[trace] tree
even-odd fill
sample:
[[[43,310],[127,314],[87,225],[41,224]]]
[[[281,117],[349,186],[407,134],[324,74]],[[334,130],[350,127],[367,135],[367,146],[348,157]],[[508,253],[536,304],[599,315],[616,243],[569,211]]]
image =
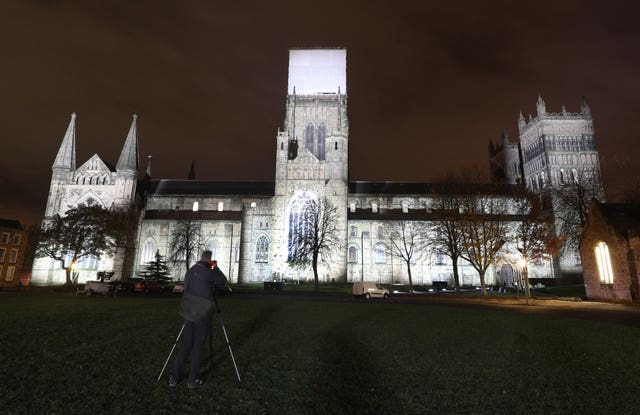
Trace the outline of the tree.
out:
[[[72,272],[78,262],[87,257],[94,257],[99,259],[102,255],[109,255],[113,254],[117,246],[122,241],[124,231],[115,219],[116,212],[107,210],[97,205],[81,205],[68,210],[64,216],[56,215],[49,221],[44,223],[39,233],[38,244],[36,250],[36,257],[48,257],[60,262],[62,268],[66,273],[66,285],[72,285]],[[65,265],[65,259],[71,260]]]
[[[461,253],[463,242],[463,234],[462,223],[460,220],[460,200],[457,196],[452,194],[449,189],[443,188],[438,190],[438,193],[433,211],[435,218],[432,222],[432,230],[433,236],[430,242],[432,249],[447,256],[451,259],[456,292],[460,291],[460,281],[458,269],[458,262],[461,257]]]
[[[555,237],[553,229],[553,218],[549,215],[544,213],[541,204],[540,198],[528,192],[522,197],[515,200],[515,210],[520,219],[513,235],[517,249],[522,256],[522,266],[524,277],[525,293],[527,304],[529,304],[530,293],[529,288],[528,267],[529,261],[533,258],[545,256],[558,253],[561,245],[559,238]]]
[[[178,222],[172,232],[171,237],[171,255],[170,259],[174,264],[178,264],[184,262],[185,266],[185,272],[189,270],[191,262],[202,248],[203,244],[203,239],[202,228],[200,223],[190,219],[186,219]]]
[[[469,195],[464,198],[462,219],[462,229],[463,239],[461,257],[469,262],[478,273],[480,278],[482,296],[486,295],[485,274],[490,265],[495,263],[499,252],[506,240],[506,224],[504,215],[506,212],[503,200],[481,195]]]
[[[427,244],[425,236],[424,227],[415,221],[399,220],[391,223],[389,231],[390,241],[389,250],[389,254],[402,260],[406,264],[409,281],[409,291],[413,294],[413,286],[411,265],[422,258],[425,253],[425,248]]]
[[[168,266],[167,266],[163,256],[160,255],[159,250],[157,250],[155,256],[154,260],[150,261],[145,264],[144,271],[140,275],[144,278],[158,283],[161,285],[167,284],[166,283],[171,280]]]
[[[311,199],[307,202],[299,224],[293,231],[291,244],[294,248],[291,251],[288,261],[292,266],[299,267],[304,267],[311,263],[314,276],[315,291],[319,291],[318,261],[329,257],[332,253],[340,248],[340,240],[337,234],[337,210],[325,197],[319,200]]]
[[[572,178],[565,178],[565,183],[552,189],[553,208],[557,221],[557,229],[559,233],[565,240],[564,249],[577,250],[581,239],[583,230],[588,218],[589,209],[594,199],[601,200],[603,199],[602,189],[596,173],[589,174],[585,171],[572,170]]]

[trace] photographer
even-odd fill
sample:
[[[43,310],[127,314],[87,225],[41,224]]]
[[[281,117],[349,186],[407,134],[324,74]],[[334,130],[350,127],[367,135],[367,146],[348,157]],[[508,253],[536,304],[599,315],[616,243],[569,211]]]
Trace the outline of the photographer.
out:
[[[184,342],[178,358],[175,363],[173,374],[169,380],[169,387],[175,387],[182,377],[182,370],[188,356],[192,356],[187,387],[192,388],[203,386],[203,381],[200,377],[200,369],[205,339],[210,330],[210,321],[214,303],[210,298],[216,288],[223,288],[227,282],[227,278],[217,266],[217,262],[212,260],[212,251],[203,251],[200,260],[186,273],[184,291],[180,306],[180,315],[185,319],[184,336]]]

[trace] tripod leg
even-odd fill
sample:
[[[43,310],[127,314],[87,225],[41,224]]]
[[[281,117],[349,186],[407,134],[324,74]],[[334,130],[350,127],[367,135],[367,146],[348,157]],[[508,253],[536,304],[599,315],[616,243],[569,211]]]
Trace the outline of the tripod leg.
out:
[[[234,356],[229,340],[225,326],[221,316],[218,313],[218,315],[221,325],[225,338],[227,345],[229,349],[232,360],[239,383],[241,383],[241,379],[237,365]]]
[[[173,345],[160,373],[156,381],[160,381],[161,378],[164,372],[173,352],[178,342],[185,327],[186,323],[187,322],[184,322]]]
[[[213,339],[212,335],[213,335],[212,331],[213,323],[211,318],[210,320],[210,331],[209,335],[210,341],[210,354],[211,370],[213,373],[213,366],[214,362],[213,355]]]

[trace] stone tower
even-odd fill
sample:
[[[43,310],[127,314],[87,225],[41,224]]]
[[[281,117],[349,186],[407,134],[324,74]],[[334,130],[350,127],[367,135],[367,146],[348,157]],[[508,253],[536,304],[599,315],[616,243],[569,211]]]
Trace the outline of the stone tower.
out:
[[[526,121],[521,112],[518,120],[523,173],[527,188],[538,194],[549,195],[557,230],[562,225],[554,190],[571,184],[579,184],[590,189],[594,196],[604,202],[604,191],[602,183],[599,158],[590,107],[585,98],[581,99],[580,112],[568,112],[563,105],[560,113],[547,113],[545,101],[539,96],[536,104],[537,116]],[[582,269],[580,257],[577,249],[570,249],[565,251],[560,259],[559,270],[565,273],[580,273]]]
[[[137,116],[133,115],[133,120],[115,168],[109,167],[96,153],[76,169],[76,114],[73,113],[71,119],[52,167],[52,175],[44,221],[50,220],[54,215],[64,216],[68,209],[82,204],[99,205],[105,208],[119,208],[129,206],[135,199],[138,170],[138,153]],[[36,258],[34,262],[32,280],[35,284],[48,284],[63,283],[65,279],[64,270],[60,269],[60,264],[48,258]],[[112,258],[101,257],[100,261],[88,260],[78,266],[79,282],[96,278],[96,271],[106,271],[119,273],[122,262],[121,254],[117,254]]]
[[[346,49],[295,49],[290,50],[288,88],[284,126],[277,136],[274,212],[275,221],[271,234],[274,271],[284,278],[295,273],[287,267],[291,230],[295,223],[296,207],[309,198],[326,198],[338,211],[339,238],[346,241],[347,229],[348,158],[348,133],[346,67]],[[335,250],[331,261],[321,263],[319,267],[319,281],[342,280],[346,279],[346,260],[344,246]],[[295,275],[301,274],[296,270]]]

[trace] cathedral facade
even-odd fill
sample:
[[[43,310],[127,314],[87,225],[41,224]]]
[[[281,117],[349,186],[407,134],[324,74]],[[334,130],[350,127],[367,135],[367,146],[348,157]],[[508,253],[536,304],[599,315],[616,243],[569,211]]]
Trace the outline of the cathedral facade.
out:
[[[73,115],[54,164],[45,220],[81,203],[99,204],[107,208],[125,207],[137,203],[142,203],[135,251],[85,261],[77,267],[78,282],[95,279],[98,271],[113,272],[116,279],[136,276],[157,252],[167,258],[172,257],[171,240],[174,229],[185,221],[197,223],[201,229],[201,247],[212,251],[220,267],[234,284],[279,280],[310,280],[313,271],[290,266],[294,234],[309,200],[326,199],[336,209],[335,224],[339,245],[319,265],[319,282],[350,282],[360,280],[388,283],[406,283],[408,279],[407,264],[392,254],[391,227],[405,220],[420,224],[428,231],[439,194],[436,187],[430,183],[360,182],[348,180],[349,126],[347,112],[346,49],[298,49],[290,51],[288,91],[283,129],[276,134],[275,180],[267,182],[229,182],[139,178],[137,124],[135,115],[116,166],[111,166],[95,155],[77,169],[75,163],[75,115]],[[540,162],[529,156],[529,150],[547,139],[546,131],[555,127],[541,118],[520,125],[521,143],[504,142],[491,150],[492,166],[501,166],[503,183],[474,187],[486,197],[510,201],[521,187],[518,177],[534,190],[541,177]],[[434,281],[447,281],[453,286],[451,261],[436,250],[428,250],[412,263],[413,284],[429,285]],[[514,246],[506,241],[500,262],[493,265],[487,273],[487,283],[513,283],[513,270],[519,256]],[[59,264],[45,258],[34,261],[32,280],[34,284],[64,283],[64,273]],[[462,260],[458,267],[462,285],[479,284],[478,272]],[[543,261],[531,266],[531,277],[550,277],[557,273],[552,262]],[[184,264],[172,264],[172,278],[183,280]],[[556,167],[543,171],[549,185],[559,177]],[[517,217],[512,215],[509,226],[517,226]],[[564,162],[560,154],[547,153]],[[581,142],[587,143],[590,138],[584,135]],[[546,156],[544,167],[552,160]]]

